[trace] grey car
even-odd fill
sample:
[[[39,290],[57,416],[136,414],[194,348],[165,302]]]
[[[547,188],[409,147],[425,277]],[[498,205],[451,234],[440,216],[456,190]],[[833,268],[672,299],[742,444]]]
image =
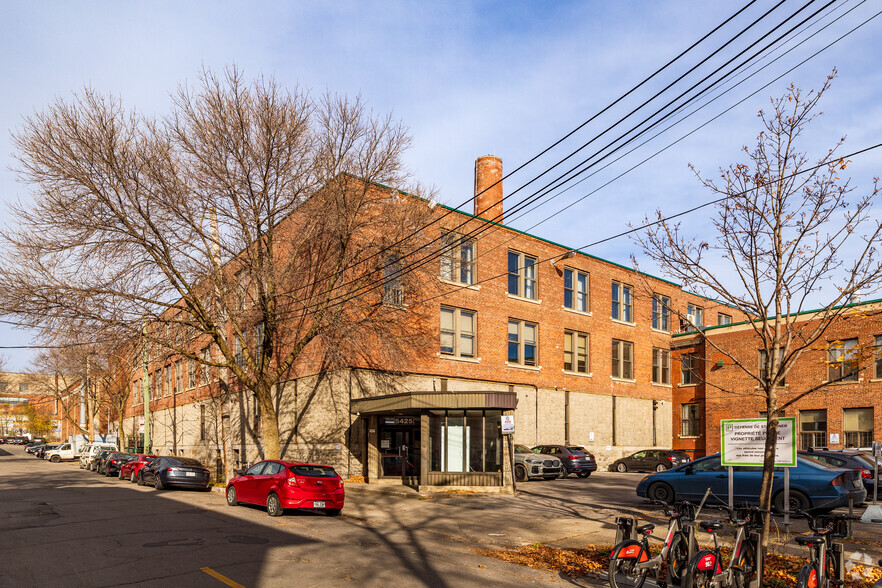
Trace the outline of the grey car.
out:
[[[560,476],[563,470],[560,460],[556,457],[535,452],[527,446],[517,444],[514,448],[514,469],[516,481],[526,481],[530,479],[543,478],[547,480],[551,480]]]

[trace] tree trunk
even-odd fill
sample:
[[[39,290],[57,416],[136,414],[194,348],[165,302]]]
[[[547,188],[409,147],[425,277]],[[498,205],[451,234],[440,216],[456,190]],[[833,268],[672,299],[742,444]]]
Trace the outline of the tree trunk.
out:
[[[768,547],[770,533],[771,507],[772,494],[774,479],[774,457],[776,452],[778,419],[778,405],[777,390],[773,387],[766,391],[767,405],[767,425],[764,452],[764,463],[759,500],[759,506],[766,511],[763,516],[762,546],[764,550]]]
[[[263,438],[265,453],[265,459],[281,459],[278,417],[272,395],[272,386],[268,380],[260,380],[255,388],[255,392],[260,410],[261,437]]]

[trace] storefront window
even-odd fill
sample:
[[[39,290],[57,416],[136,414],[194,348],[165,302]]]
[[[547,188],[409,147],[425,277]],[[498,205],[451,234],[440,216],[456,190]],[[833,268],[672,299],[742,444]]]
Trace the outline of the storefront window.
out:
[[[443,411],[430,411],[429,418],[430,448],[430,469],[436,472],[500,472],[502,459],[499,426],[501,410]]]

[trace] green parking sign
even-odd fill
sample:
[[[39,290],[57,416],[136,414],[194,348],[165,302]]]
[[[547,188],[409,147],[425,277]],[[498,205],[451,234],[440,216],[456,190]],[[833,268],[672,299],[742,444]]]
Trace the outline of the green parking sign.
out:
[[[763,466],[767,425],[767,419],[759,418],[757,419],[737,419],[721,420],[721,462],[723,466]],[[777,432],[778,438],[776,447],[775,462],[775,467],[796,467],[797,451],[794,432],[796,425],[794,417],[784,417],[779,419]]]

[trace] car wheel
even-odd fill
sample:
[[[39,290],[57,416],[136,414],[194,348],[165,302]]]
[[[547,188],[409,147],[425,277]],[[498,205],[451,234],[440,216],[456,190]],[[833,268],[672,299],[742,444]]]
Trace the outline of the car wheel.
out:
[[[796,490],[791,490],[790,492],[788,509],[791,513],[795,513],[797,511],[806,511],[810,509],[811,505],[810,500],[803,493]],[[773,508],[779,512],[784,512],[784,493],[782,491],[773,498]]]
[[[105,477],[110,477],[112,474],[112,472],[107,468],[105,468],[104,473]]]
[[[624,473],[628,471],[628,467],[627,466],[624,462],[620,462],[616,464],[615,468],[617,472]]]
[[[340,515],[342,509],[326,509],[325,512],[326,516],[335,517]]]
[[[669,485],[659,482],[649,487],[647,494],[650,499],[660,501],[669,504],[674,504],[675,494]]]
[[[123,478],[123,474],[121,468],[118,473],[118,477],[121,481]]]
[[[226,496],[227,504],[230,506],[237,506],[238,504],[237,495],[235,487],[231,486],[227,489]]]
[[[280,501],[277,495],[271,492],[267,498],[266,506],[268,515],[272,517],[278,517],[284,515],[284,510],[281,506]]]
[[[662,463],[660,463],[656,466],[655,471],[659,472],[666,471],[668,468]]]
[[[568,471],[564,469],[559,475],[558,477],[562,479],[564,479],[568,477],[569,473]]]
[[[50,462],[55,463],[57,463],[61,461],[61,460],[60,456],[56,455],[54,455],[50,458]]]
[[[591,472],[579,472],[578,475],[579,478],[587,478],[590,476]]]
[[[157,490],[163,490],[164,488],[159,475],[155,473],[154,478],[154,488]]]
[[[527,481],[527,472],[526,468],[522,465],[519,464],[515,466],[515,477],[517,481],[522,482]]]
[[[137,480],[136,475],[134,471],[132,471],[130,475],[130,482],[132,483],[136,483]]]
[[[79,465],[79,469],[84,469],[84,466],[82,462],[80,462]]]
[[[145,484],[144,478],[143,476],[143,472],[141,472],[138,477],[137,484],[140,486],[144,486]]]

